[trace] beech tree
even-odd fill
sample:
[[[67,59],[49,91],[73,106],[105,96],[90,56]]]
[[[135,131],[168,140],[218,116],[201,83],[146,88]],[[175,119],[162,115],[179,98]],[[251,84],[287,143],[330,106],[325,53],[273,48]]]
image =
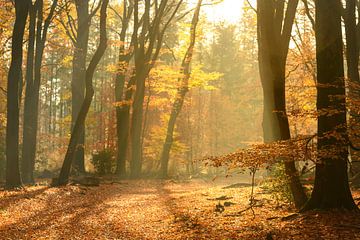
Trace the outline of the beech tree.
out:
[[[196,40],[196,33],[202,2],[202,0],[198,0],[192,20],[190,30],[190,42],[184,57],[182,61],[180,75],[178,91],[173,104],[167,128],[166,138],[163,147],[160,160],[161,166],[160,175],[163,179],[167,177],[169,157],[173,141],[173,137],[176,120],[183,106],[186,94],[189,90],[189,80],[191,76],[191,68],[190,70],[191,62],[193,57]]]
[[[143,106],[145,95],[145,82],[151,70],[154,66],[157,60],[163,45],[164,35],[169,25],[175,16],[183,1],[171,2],[171,3],[167,0],[155,1],[153,18],[151,13],[152,7],[151,0],[145,0],[144,7],[144,13],[140,19],[139,8],[141,5],[138,0],[134,0],[134,23],[133,32],[134,36],[133,40],[134,54],[134,62],[135,68],[133,76],[131,77],[134,82],[135,91],[133,96],[132,109],[132,113],[130,129],[131,141],[131,162],[130,160],[131,177],[135,178],[141,176],[142,160],[142,156],[141,141],[143,125]]]
[[[343,16],[345,25],[346,41],[346,49],[347,71],[347,76],[349,83],[350,115],[351,115],[349,127],[349,138],[352,143],[351,146],[355,145],[358,147],[359,136],[358,132],[359,130],[360,118],[356,112],[359,107],[357,103],[359,98],[360,81],[359,70],[359,55],[360,25],[356,23],[356,8],[357,0],[346,0],[346,7],[343,11]],[[352,162],[351,171],[354,175],[352,178],[352,184],[356,185],[360,185],[360,165],[358,161],[359,157],[357,151],[351,151],[351,156]]]
[[[20,90],[19,86],[22,81],[22,75],[23,41],[26,22],[31,1],[29,0],[15,0],[15,9],[16,15],[14,27],[13,29],[12,40],[11,63],[8,75],[7,92],[7,114],[6,137],[6,188],[16,188],[22,185],[19,166],[19,98]]]
[[[123,0],[123,13],[121,19],[121,23],[120,42],[118,61],[117,65],[118,69],[115,78],[115,90],[116,110],[116,114],[117,146],[117,151],[116,160],[117,164],[116,171],[117,174],[123,177],[126,175],[126,159],[128,143],[129,127],[130,101],[132,94],[131,85],[133,84],[133,80],[126,82],[126,77],[129,70],[129,63],[134,53],[130,50],[132,43],[126,44],[126,39],[129,28],[129,25],[133,14],[134,6],[133,1]]]
[[[293,24],[299,0],[289,0],[286,5],[284,0],[269,1],[267,0],[260,0],[257,2],[258,30],[259,66],[260,72],[260,76],[263,88],[264,105],[263,118],[263,131],[265,143],[283,140],[288,140],[291,138],[290,134],[289,123],[286,111],[285,82],[286,70],[286,63]],[[289,178],[289,183],[292,194],[294,198],[295,204],[298,208],[302,207],[305,203],[307,199],[305,192],[300,182],[294,162],[287,158],[284,163],[286,173]]]
[[[34,180],[33,174],[35,166],[36,149],[37,141],[38,117],[39,113],[38,109],[39,107],[39,94],[41,82],[41,71],[42,63],[48,30],[54,15],[58,0],[54,0],[50,8],[50,12],[44,21],[43,14],[44,4],[43,0],[38,0],[33,4],[31,5],[29,13],[29,35],[28,50],[26,70],[26,83],[24,107],[23,140],[22,155],[21,170],[23,182],[33,184]]]
[[[93,77],[97,67],[102,57],[105,52],[107,45],[106,25],[107,13],[107,8],[109,0],[103,0],[101,4],[100,15],[100,41],[98,46],[86,70],[85,79],[85,96],[80,111],[78,115],[74,126],[71,133],[71,137],[69,143],[64,160],[60,173],[59,177],[56,182],[52,183],[55,185],[66,185],[68,182],[70,172],[73,160],[74,160],[79,139],[81,135],[83,127],[85,123],[86,117],[91,105],[92,99],[94,95],[93,82]]]
[[[344,76],[343,47],[341,20],[341,14],[342,6],[340,0],[315,0],[316,12],[315,28],[316,38],[317,78],[317,99],[318,121],[318,130],[317,157],[314,187],[310,199],[302,210],[321,209],[330,209],[335,208],[352,210],[357,208],[352,197],[348,181],[347,163],[348,159],[348,143],[346,113],[345,84]]]

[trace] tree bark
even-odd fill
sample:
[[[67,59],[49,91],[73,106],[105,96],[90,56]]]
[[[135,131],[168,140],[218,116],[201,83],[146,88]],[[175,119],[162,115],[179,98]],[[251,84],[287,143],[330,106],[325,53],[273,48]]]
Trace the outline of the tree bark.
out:
[[[348,150],[348,144],[346,114],[345,83],[344,78],[343,49],[341,21],[341,0],[316,0],[316,22],[315,26],[316,40],[317,70],[317,92],[318,128],[318,156],[316,167],[314,188],[311,197],[305,206],[303,210],[320,209],[357,209],[351,194],[348,182],[347,166]]]
[[[346,0],[346,6],[344,18],[346,35],[346,47],[347,69],[347,77],[350,84],[349,93],[349,97],[354,104],[350,104],[351,107],[350,112],[350,126],[349,124],[350,141],[356,145],[359,141],[360,120],[360,116],[356,113],[359,106],[356,106],[356,102],[359,100],[360,90],[360,81],[358,65],[359,65],[359,44],[358,27],[356,23],[356,0]],[[359,160],[359,153],[353,150],[350,152],[352,161],[351,170],[354,174],[354,179],[352,179],[352,184],[360,187],[360,178],[358,173],[360,173],[360,165],[357,161]]]
[[[171,148],[173,143],[173,137],[176,121],[178,116],[181,111],[183,104],[184,104],[185,96],[189,89],[189,81],[191,74],[190,67],[193,55],[195,45],[196,41],[196,31],[199,20],[199,17],[201,8],[202,0],[198,0],[197,6],[196,6],[191,25],[190,34],[190,43],[181,65],[181,73],[182,78],[179,79],[180,85],[178,89],[174,104],[173,104],[168,124],[166,138],[163,147],[160,160],[161,165],[160,174],[161,178],[168,178],[168,166]]]
[[[163,38],[166,30],[177,12],[183,1],[184,0],[179,0],[177,4],[173,6],[174,10],[173,11],[169,5],[168,0],[162,0],[156,7],[154,18],[150,19],[151,0],[145,0],[145,6],[144,13],[140,22],[138,14],[139,1],[135,0],[134,5],[134,39],[135,75],[135,92],[132,106],[133,110],[132,114],[130,135],[131,133],[131,149],[130,176],[133,178],[138,178],[141,174],[142,162],[141,139],[143,120],[143,106],[145,94],[145,81],[154,65],[158,57],[163,44]],[[141,31],[138,35],[138,31],[141,24]],[[169,19],[165,18],[167,14],[169,14]]]
[[[6,138],[6,188],[9,189],[20,187],[22,186],[19,165],[19,87],[21,79],[23,51],[23,41],[26,22],[31,1],[15,0],[15,9],[16,15],[12,38],[12,43],[11,62],[8,76],[7,91],[7,115]]]
[[[106,13],[109,0],[103,0],[101,7],[100,14],[100,42],[97,49],[94,54],[86,70],[85,81],[85,97],[78,115],[74,126],[72,130],[71,136],[68,147],[60,173],[58,180],[52,184],[60,186],[68,183],[71,167],[73,160],[74,160],[79,139],[81,137],[82,129],[85,123],[86,117],[90,107],[94,93],[93,85],[92,81],[96,68],[105,52],[107,46],[106,25],[106,21],[107,15]]]
[[[88,48],[89,30],[90,26],[89,5],[89,0],[76,0],[75,2],[78,21],[77,19],[78,27],[77,25],[78,30],[75,42],[75,47],[73,55],[73,67],[71,87],[72,97],[72,116],[71,125],[73,129],[84,100],[85,87],[86,63],[87,52]],[[84,155],[85,133],[85,124],[81,127],[78,141],[78,145],[76,146],[74,164],[74,170],[78,173],[85,173]]]
[[[295,18],[298,0],[290,0],[285,10],[285,1],[277,1],[259,0],[257,5],[258,25],[259,61],[260,76],[263,88],[264,103],[263,118],[263,128],[264,140],[266,143],[283,140],[288,140],[291,138],[290,134],[289,123],[286,111],[285,82],[285,76],[286,62],[293,23]],[[305,204],[307,197],[298,176],[294,161],[284,159],[285,172],[289,179],[289,185],[294,199],[295,207],[300,208]]]
[[[132,97],[132,92],[131,86],[135,83],[133,78],[130,79],[125,92],[125,98],[123,98],[126,78],[126,75],[131,57],[129,50],[127,52],[125,46],[126,35],[129,23],[132,15],[133,9],[133,4],[130,3],[130,6],[127,6],[127,1],[125,0],[124,3],[124,7],[122,19],[122,29],[120,34],[120,38],[121,44],[119,51],[119,57],[118,62],[119,68],[115,78],[115,99],[118,104],[121,104],[116,107],[116,117],[117,125],[116,123],[117,137],[117,153],[116,160],[117,158],[116,174],[121,177],[125,177],[126,173],[126,161],[128,142],[129,129],[130,105],[130,101]]]
[[[47,37],[47,32],[51,22],[57,4],[57,0],[53,1],[48,17],[43,22],[43,0],[37,0],[35,3],[35,13],[29,13],[34,15],[30,15],[29,46],[32,55],[34,54],[34,49],[31,49],[30,44],[33,44],[33,39],[30,39],[31,35],[35,33],[35,26],[32,26],[31,20],[35,22],[35,19],[31,18],[37,16],[36,21],[37,21],[36,32],[35,39],[36,37],[35,56],[29,56],[28,56],[26,80],[27,81],[24,106],[24,122],[22,158],[22,179],[24,183],[33,184],[34,182],[33,174],[35,166],[36,149],[37,141],[39,95],[41,82],[41,68],[44,50]],[[33,74],[35,76],[29,76]],[[30,61],[35,61],[31,63]]]
[[[29,11],[29,26],[28,49],[27,53],[26,74],[25,78],[26,86],[25,93],[24,112],[23,135],[22,157],[21,160],[21,171],[22,181],[25,183],[34,183],[33,173],[33,169],[34,163],[30,160],[35,159],[30,155],[31,149],[29,136],[33,135],[33,131],[32,126],[29,125],[28,120],[33,116],[30,106],[31,106],[30,102],[33,89],[34,73],[34,67],[35,45],[36,19],[37,9],[36,2],[30,6]]]

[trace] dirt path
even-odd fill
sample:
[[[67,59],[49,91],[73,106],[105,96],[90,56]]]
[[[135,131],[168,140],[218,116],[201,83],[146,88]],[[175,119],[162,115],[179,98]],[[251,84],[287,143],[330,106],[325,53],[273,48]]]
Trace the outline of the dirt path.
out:
[[[256,189],[259,204],[255,209],[255,219],[251,211],[239,212],[247,207],[250,191],[249,187],[230,189],[225,189],[213,182],[195,181],[184,183],[176,183],[172,181],[125,181],[113,184],[103,184],[99,187],[91,188],[72,186],[61,188],[34,187],[18,192],[8,192],[0,191],[0,239],[150,239],[266,239],[266,237],[276,239],[360,239],[360,219],[358,214],[341,214],[337,217],[322,216],[318,214],[312,214],[296,216],[285,221],[280,218],[288,215],[292,212],[284,206],[278,206],[265,194],[260,194],[261,189]],[[215,206],[219,201],[211,200],[221,196],[231,197],[228,201],[237,204],[226,208],[224,213],[218,213],[214,211]]]

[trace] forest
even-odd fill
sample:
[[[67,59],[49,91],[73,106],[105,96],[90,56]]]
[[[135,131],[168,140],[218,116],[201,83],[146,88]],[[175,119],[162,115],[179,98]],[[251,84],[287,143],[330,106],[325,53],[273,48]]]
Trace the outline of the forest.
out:
[[[265,239],[360,239],[360,11],[360,0],[0,0],[0,239],[122,239],[127,240],[184,239]]]

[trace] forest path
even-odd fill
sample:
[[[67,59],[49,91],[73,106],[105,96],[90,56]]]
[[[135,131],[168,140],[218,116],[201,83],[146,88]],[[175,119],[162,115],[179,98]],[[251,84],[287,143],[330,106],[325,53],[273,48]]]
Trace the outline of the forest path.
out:
[[[149,239],[264,239],[270,235],[277,239],[360,239],[360,230],[353,225],[360,226],[360,220],[359,215],[340,215],[335,218],[336,222],[331,221],[332,217],[325,215],[313,214],[303,215],[284,221],[280,217],[289,215],[292,211],[284,205],[278,207],[272,199],[259,188],[255,189],[255,196],[258,201],[254,219],[251,211],[238,212],[247,208],[251,187],[223,189],[229,182],[217,182],[198,180],[183,182],[152,180],[138,180],[104,184],[99,187],[66,186],[62,188],[32,187],[25,190],[14,192],[0,191],[0,239]],[[214,211],[216,204],[227,201],[237,204],[226,208],[224,213],[219,213]],[[224,196],[231,199],[218,201],[213,199]],[[340,221],[344,226],[336,226]]]

